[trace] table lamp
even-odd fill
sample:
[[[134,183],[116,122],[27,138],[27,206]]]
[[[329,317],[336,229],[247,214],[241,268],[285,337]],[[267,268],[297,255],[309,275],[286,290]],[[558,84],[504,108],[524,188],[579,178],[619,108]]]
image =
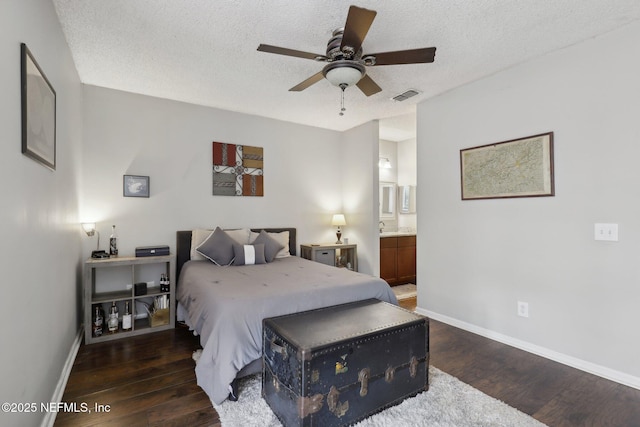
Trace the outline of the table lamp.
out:
[[[91,258],[107,258],[110,256],[104,251],[99,250],[100,239],[100,235],[96,228],[96,223],[82,223],[82,227],[85,232],[89,237],[93,237],[97,232],[97,246],[95,251],[92,251]]]
[[[342,214],[334,214],[332,220],[332,224],[333,226],[337,226],[337,230],[336,234],[337,238],[336,244],[342,244],[341,237],[342,233],[341,230],[341,226],[342,226],[346,225],[345,216]]]

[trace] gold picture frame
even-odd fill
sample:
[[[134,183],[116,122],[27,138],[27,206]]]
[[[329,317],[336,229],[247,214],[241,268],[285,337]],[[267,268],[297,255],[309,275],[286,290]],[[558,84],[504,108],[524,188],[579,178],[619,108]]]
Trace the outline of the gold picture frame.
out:
[[[500,198],[535,197],[555,196],[554,173],[553,132],[540,134],[512,140],[469,148],[460,150],[461,180],[461,200],[470,200]]]

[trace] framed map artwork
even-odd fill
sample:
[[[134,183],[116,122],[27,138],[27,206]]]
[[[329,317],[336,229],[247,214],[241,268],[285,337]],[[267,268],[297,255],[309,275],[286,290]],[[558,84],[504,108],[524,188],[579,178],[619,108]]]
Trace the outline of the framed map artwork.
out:
[[[500,198],[554,196],[553,132],[518,139],[464,149],[460,150],[461,180],[461,190],[462,200]]]
[[[213,195],[230,196],[263,196],[263,148],[241,145],[213,142],[212,153],[213,151]]]

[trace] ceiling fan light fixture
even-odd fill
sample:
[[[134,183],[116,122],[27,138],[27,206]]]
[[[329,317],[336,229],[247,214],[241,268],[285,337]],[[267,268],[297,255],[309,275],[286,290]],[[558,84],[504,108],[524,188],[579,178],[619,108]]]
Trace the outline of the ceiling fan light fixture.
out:
[[[352,86],[359,82],[365,74],[365,69],[363,65],[353,61],[342,61],[338,62],[334,62],[327,65],[323,70],[323,74],[328,81],[333,85],[338,87],[344,90],[347,87]]]

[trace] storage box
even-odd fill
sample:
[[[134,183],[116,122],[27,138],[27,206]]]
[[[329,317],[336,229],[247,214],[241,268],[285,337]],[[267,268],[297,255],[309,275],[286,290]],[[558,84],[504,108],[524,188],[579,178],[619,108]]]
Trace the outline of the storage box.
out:
[[[138,257],[159,256],[170,255],[169,246],[165,245],[156,246],[135,247],[135,256]]]
[[[134,283],[134,295],[137,296],[146,295],[147,293],[147,283],[145,282]]]
[[[352,424],[428,389],[429,338],[427,318],[379,300],[367,300],[263,320],[263,372],[262,395],[284,426],[340,426]]]
[[[333,266],[335,266],[336,260],[335,249],[326,249],[328,250],[317,251],[316,253],[316,257],[315,261],[328,265]]]
[[[150,326],[153,327],[165,325],[169,324],[169,308],[164,309],[158,309],[151,313],[150,314]]]

